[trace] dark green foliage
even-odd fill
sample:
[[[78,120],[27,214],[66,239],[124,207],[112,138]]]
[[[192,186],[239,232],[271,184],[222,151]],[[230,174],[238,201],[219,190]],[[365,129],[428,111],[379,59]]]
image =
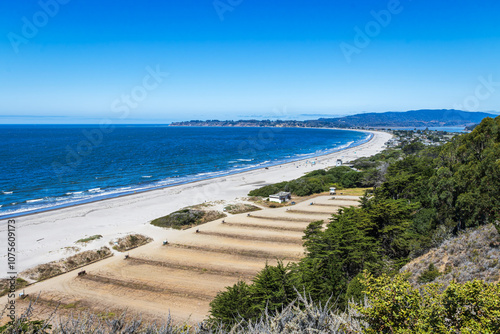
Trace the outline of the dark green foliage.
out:
[[[21,319],[17,320],[11,321],[4,325],[0,327],[0,333],[31,334],[48,334],[53,325],[48,324],[44,321],[40,320],[29,320]]]
[[[256,319],[261,316],[262,312],[266,309],[272,313],[281,310],[282,306],[290,303],[296,298],[297,294],[294,289],[290,265],[284,265],[280,260],[276,266],[270,266],[266,264],[265,268],[261,270],[253,280],[252,285],[247,285],[245,282],[241,281],[231,287],[227,287],[225,291],[219,292],[215,298],[210,304],[210,320],[213,324],[222,323],[228,325],[236,323],[244,319]]]
[[[271,185],[265,186],[261,188],[250,191],[248,196],[257,196],[266,197],[281,191],[286,191],[291,192],[295,195],[300,196],[306,196],[317,193],[329,191],[329,187],[335,184],[339,187],[344,188],[349,188],[358,187],[364,185],[362,181],[365,173],[355,171],[350,168],[345,166],[335,167],[328,170],[319,170],[313,171],[300,178],[291,181],[287,181]]]
[[[364,296],[364,292],[363,292],[366,288],[364,284],[361,282],[362,276],[363,278],[363,273],[360,273],[352,279],[349,283],[347,287],[346,296],[346,300],[350,302],[361,303],[363,302]]]
[[[425,145],[418,141],[415,141],[403,147],[402,150],[405,154],[414,154],[424,149],[425,147]]]
[[[374,191],[372,199],[362,198],[360,208],[345,208],[335,214],[324,230],[321,222],[313,222],[307,227],[303,238],[306,255],[298,264],[290,267],[277,267],[267,266],[254,283],[250,286],[252,309],[256,313],[268,304],[275,311],[288,300],[293,285],[316,301],[324,302],[333,297],[339,307],[343,308],[351,297],[358,301],[362,296],[359,275],[363,270],[374,275],[393,274],[413,256],[419,255],[430,247],[438,245],[444,237],[465,228],[493,223],[500,232],[500,117],[493,119],[487,118],[469,134],[457,136],[449,143],[441,147],[423,148],[419,145],[408,144],[405,156],[393,153],[379,160],[359,159],[354,163],[363,172],[356,172],[346,167],[333,168],[327,171],[316,171],[296,180],[262,188],[250,194],[264,196],[280,190],[292,191],[297,194],[306,194],[323,189],[333,183],[340,185],[376,184],[384,180]],[[419,278],[419,282],[432,282],[440,273],[431,263]],[[407,294],[405,298],[421,297]],[[253,318],[259,315],[252,313]]]
[[[402,155],[401,150],[397,149],[387,149],[375,155],[368,157],[359,158],[352,162],[354,167],[358,169],[365,170],[377,167],[381,162],[385,162],[392,163],[398,160]]]
[[[498,159],[500,155],[500,116],[494,119],[486,118],[476,127],[472,133],[455,137],[451,142],[439,148],[426,149],[417,155],[410,156],[391,165],[386,176],[386,181],[377,191],[378,197],[393,198],[405,198],[420,202],[428,210],[425,215],[429,222],[426,229],[429,233],[421,239],[428,239],[422,245],[429,244],[429,235],[436,226],[440,225],[449,231],[455,232],[460,229],[493,223],[500,218],[500,163]],[[422,216],[417,215],[419,222],[418,226],[422,226]]]
[[[437,268],[435,267],[433,263],[430,263],[427,269],[424,271],[422,273],[418,278],[418,282],[421,283],[428,283],[434,281],[437,277],[441,275],[441,274]]]
[[[225,291],[219,292],[212,302],[210,304],[210,321],[215,324],[219,323],[228,324],[234,324],[243,318],[248,319],[251,314],[250,309],[252,305],[250,301],[250,289],[247,283],[240,281],[231,287],[227,287]]]
[[[179,229],[181,228],[199,224],[201,220],[205,213],[204,211],[191,209],[182,209],[160,218],[155,219],[150,224],[161,227],[169,227]]]
[[[172,213],[166,216],[158,218],[152,221],[151,224],[160,227],[164,227],[178,229],[182,229],[187,228],[225,217],[226,216],[224,213],[216,211],[205,211],[188,208],[186,208]]]
[[[259,316],[266,307],[270,312],[274,312],[282,308],[282,306],[288,304],[296,298],[296,294],[292,280],[292,276],[290,270],[290,265],[284,265],[280,260],[276,266],[270,266],[266,264],[265,268],[258,273],[250,287],[251,312],[257,316]]]

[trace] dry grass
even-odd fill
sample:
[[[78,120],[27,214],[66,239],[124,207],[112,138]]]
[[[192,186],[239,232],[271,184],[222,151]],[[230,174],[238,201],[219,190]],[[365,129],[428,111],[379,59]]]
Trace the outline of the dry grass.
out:
[[[179,230],[185,229],[219,219],[223,218],[227,216],[226,214],[219,211],[211,210],[207,210],[201,209],[198,205],[198,209],[194,209],[191,207],[184,208],[180,210],[174,212],[166,216],[155,219],[151,222],[152,225],[160,227],[168,228],[181,229]]]
[[[244,213],[261,210],[262,209],[258,207],[253,205],[247,204],[239,203],[237,204],[232,204],[228,205],[223,209],[227,212],[231,214],[239,214]]]
[[[363,196],[367,190],[370,191],[374,189],[372,188],[351,188],[347,189],[343,189],[339,190],[339,189],[336,191],[337,195],[348,196]]]
[[[480,279],[489,283],[500,281],[500,235],[492,224],[469,230],[456,237],[444,241],[440,246],[417,258],[402,268],[401,271],[407,271],[411,273],[410,282],[418,286],[418,279],[432,263],[441,274],[433,282],[441,283],[446,287],[453,279],[460,283],[476,279]]]
[[[98,250],[91,250],[82,252],[61,260],[55,261],[40,265],[22,272],[20,275],[36,281],[42,280],[61,274],[107,257],[113,254],[108,247],[103,247]]]
[[[75,243],[80,243],[85,244],[91,242],[91,241],[100,239],[104,236],[100,235],[94,235],[89,237],[77,240]]]
[[[302,238],[293,238],[284,236],[278,237],[255,236],[251,235],[239,234],[226,233],[205,231],[198,232],[202,235],[206,235],[225,238],[240,240],[248,240],[261,241],[277,243],[292,244],[298,244],[302,245],[303,243]]]
[[[129,250],[143,245],[148,243],[152,241],[153,239],[143,235],[139,234],[132,234],[126,236],[110,242],[110,244],[114,250],[116,250],[120,252],[124,252]]]
[[[361,333],[366,329],[367,325],[360,317],[359,313],[350,307],[344,312],[336,312],[335,308],[330,305],[315,304],[305,296],[298,295],[297,301],[292,303],[276,314],[265,311],[258,320],[250,322],[241,322],[230,328],[214,325],[210,328],[204,322],[189,326],[187,322],[175,324],[169,314],[161,321],[150,322],[144,319],[129,315],[125,312],[120,314],[113,310],[99,313],[81,312],[72,312],[65,315],[61,313],[61,308],[56,309],[41,322],[40,327],[42,333],[46,331],[55,334],[72,333],[91,334],[89,333],[130,334],[212,334],[246,334],[263,333],[270,334],[289,333],[346,334]],[[33,316],[35,306],[40,308],[40,299],[31,303],[26,311],[18,317],[17,321],[6,328],[6,332],[13,333],[35,333],[34,327],[30,325],[30,321],[35,320]]]
[[[233,227],[246,228],[254,230],[266,230],[281,231],[302,232],[304,231],[306,227],[296,227],[284,226],[259,224],[243,223],[234,223],[228,222],[224,225]]]

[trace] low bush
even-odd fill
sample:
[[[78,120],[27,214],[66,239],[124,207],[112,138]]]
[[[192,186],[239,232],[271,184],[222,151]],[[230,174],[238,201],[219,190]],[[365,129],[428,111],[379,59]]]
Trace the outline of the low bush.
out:
[[[222,218],[227,216],[223,213],[218,211],[206,211],[189,208],[185,208],[170,214],[166,216],[155,219],[151,222],[152,225],[165,228],[184,229],[188,228],[211,221]]]
[[[433,263],[430,263],[427,269],[424,271],[422,273],[418,278],[418,282],[421,283],[428,283],[434,281],[437,277],[441,275],[441,274],[434,265]]]
[[[382,276],[375,278],[369,274],[365,274],[361,282],[366,286],[365,292],[370,305],[353,305],[359,312],[363,320],[367,322],[368,326],[364,333],[402,333],[500,333],[500,284],[491,284],[478,280],[469,281],[462,284],[453,282],[441,293],[439,284],[429,284],[420,289],[414,288],[402,274],[394,277]]]
[[[80,239],[75,242],[78,243],[84,243],[84,244],[92,241],[95,240],[101,239],[104,236],[100,235],[94,235],[89,237]]]
[[[254,205],[248,204],[231,204],[224,207],[225,211],[231,214],[237,214],[251,212],[261,210],[260,208]]]
[[[319,170],[313,171],[300,178],[293,180],[265,186],[261,188],[253,190],[249,193],[249,196],[254,196],[267,197],[270,195],[283,191],[290,192],[297,196],[308,196],[316,193],[327,192],[330,186],[335,185],[339,188],[352,188],[364,185],[362,181],[363,177],[363,172],[354,171],[350,168],[345,166],[329,168],[328,170]]]
[[[151,242],[153,239],[143,235],[139,234],[132,234],[124,237],[120,238],[115,241],[110,242],[110,245],[112,245],[112,248],[118,251],[123,252],[124,252],[133,248],[135,248],[145,244]]]

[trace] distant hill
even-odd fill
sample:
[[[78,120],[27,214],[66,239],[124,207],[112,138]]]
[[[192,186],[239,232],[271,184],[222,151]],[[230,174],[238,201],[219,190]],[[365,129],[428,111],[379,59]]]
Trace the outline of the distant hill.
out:
[[[481,122],[484,118],[488,117],[495,118],[497,115],[489,113],[479,112],[470,112],[452,109],[448,110],[414,110],[402,112],[367,113],[359,114],[337,118],[321,118],[317,120],[295,121],[296,120],[287,121],[279,120],[275,121],[265,120],[250,120],[228,121],[211,120],[207,121],[193,121],[172,123],[171,126],[248,126],[257,127],[261,126],[282,127],[331,127],[348,128],[393,127],[464,127],[473,125]]]
[[[496,115],[482,112],[469,112],[450,109],[452,110],[414,110],[403,112],[366,113],[353,115],[340,118],[330,118],[332,119],[320,118],[318,121],[337,123],[351,127],[423,127],[430,126],[434,127],[439,126],[466,126],[479,123],[486,117],[496,117]]]

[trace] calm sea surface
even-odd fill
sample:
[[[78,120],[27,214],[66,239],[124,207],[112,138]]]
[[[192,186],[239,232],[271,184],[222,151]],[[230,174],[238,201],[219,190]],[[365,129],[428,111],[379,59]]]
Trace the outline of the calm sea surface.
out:
[[[111,197],[230,174],[316,156],[361,144],[370,138],[370,134],[352,131],[323,129],[280,128],[182,127],[154,126],[122,126],[104,129],[97,126],[14,126],[2,125],[0,129],[0,217],[4,218],[17,215],[103,199]]]

